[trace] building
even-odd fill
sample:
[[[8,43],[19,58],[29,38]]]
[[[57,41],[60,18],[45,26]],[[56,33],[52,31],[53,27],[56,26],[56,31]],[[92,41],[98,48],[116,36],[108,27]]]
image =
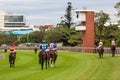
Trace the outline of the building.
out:
[[[29,33],[33,32],[33,29],[28,26],[26,26],[26,22],[24,14],[19,14],[9,13],[2,11],[0,11],[0,31],[3,32],[8,32],[6,33],[12,32],[14,34],[21,35],[25,34],[29,34]]]
[[[3,11],[0,11],[0,28],[8,28],[13,27],[11,28],[16,27],[24,27],[26,25],[25,18],[23,14],[17,14],[7,13]]]
[[[87,52],[91,53],[89,52],[93,53],[95,51],[93,50],[92,50],[95,46],[94,45],[94,11],[92,10],[75,10],[75,11],[77,15],[76,18],[77,16],[77,20],[76,24],[77,22],[76,29],[77,30],[78,30],[82,32],[82,38],[81,36],[82,42],[82,50],[83,52]],[[90,49],[90,50],[86,50],[89,49]]]

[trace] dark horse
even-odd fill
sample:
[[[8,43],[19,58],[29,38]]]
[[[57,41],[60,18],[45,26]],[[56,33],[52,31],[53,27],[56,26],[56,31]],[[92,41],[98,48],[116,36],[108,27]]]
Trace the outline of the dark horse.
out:
[[[57,53],[56,55],[55,50],[49,50],[50,59],[51,65],[52,63],[54,67],[55,65],[55,64],[57,57]]]
[[[115,45],[111,45],[112,57],[116,56],[115,55],[116,47]]]
[[[12,51],[11,53],[10,51],[9,58],[10,67],[14,67],[15,65],[16,53],[17,52]]]
[[[104,48],[103,46],[102,46],[97,49],[97,50],[99,54],[99,58],[103,58]]]
[[[49,68],[49,61],[50,59],[48,55],[45,51],[40,51],[39,56],[39,64],[41,64],[41,67],[42,71],[44,67],[44,63],[45,61],[46,68],[47,70],[47,65]]]

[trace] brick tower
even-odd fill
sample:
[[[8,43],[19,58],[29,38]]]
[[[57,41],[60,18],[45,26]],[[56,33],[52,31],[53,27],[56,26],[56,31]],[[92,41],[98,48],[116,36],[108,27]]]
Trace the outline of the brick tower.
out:
[[[76,18],[77,16],[77,23],[76,30],[82,31],[82,39],[81,37],[82,41],[82,50],[83,52],[87,52],[91,53],[94,52],[94,11],[88,10],[75,10],[75,11],[77,15]]]

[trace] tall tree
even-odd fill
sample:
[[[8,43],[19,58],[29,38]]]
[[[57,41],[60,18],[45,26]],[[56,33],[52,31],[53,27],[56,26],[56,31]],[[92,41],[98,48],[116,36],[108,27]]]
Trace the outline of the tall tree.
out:
[[[117,2],[119,3],[115,3],[117,4],[113,7],[116,8],[118,12],[117,15],[118,16],[120,17],[120,2]]]
[[[98,31],[97,35],[96,35],[100,40],[102,37],[102,35],[105,24],[109,19],[110,21],[110,18],[108,14],[103,12],[104,11],[101,11],[95,14],[95,23],[96,31]]]
[[[72,28],[71,27],[73,23],[72,22],[72,5],[71,4],[73,3],[69,2],[66,4],[68,5],[66,9],[66,13],[65,14],[63,18],[62,16],[62,20],[60,24],[61,24],[66,27],[68,28]]]
[[[120,2],[117,2],[119,3],[115,3],[117,4],[113,7],[116,8],[118,12],[117,15],[119,18],[120,16]],[[120,23],[120,18],[118,21],[119,25]]]

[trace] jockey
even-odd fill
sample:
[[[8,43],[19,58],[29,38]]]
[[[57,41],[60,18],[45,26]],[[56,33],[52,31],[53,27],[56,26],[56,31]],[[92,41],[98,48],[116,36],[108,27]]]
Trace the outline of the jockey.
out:
[[[48,50],[49,52],[48,45],[45,41],[44,39],[41,44],[40,42],[40,44],[39,49],[40,47],[40,54],[41,52],[41,51],[45,51],[47,54]]]
[[[49,45],[49,49],[52,50],[54,50],[56,54],[57,52],[57,45],[53,39]]]
[[[10,52],[13,53],[17,54],[16,53],[15,46],[14,44],[11,44],[10,48]]]
[[[103,47],[103,43],[102,40],[100,40],[99,45],[97,48],[98,50],[102,45]]]
[[[51,50],[55,50],[54,47],[54,40],[51,40],[51,43],[49,45],[49,49]]]
[[[114,39],[112,39],[111,44],[113,46],[117,45],[116,44]]]

